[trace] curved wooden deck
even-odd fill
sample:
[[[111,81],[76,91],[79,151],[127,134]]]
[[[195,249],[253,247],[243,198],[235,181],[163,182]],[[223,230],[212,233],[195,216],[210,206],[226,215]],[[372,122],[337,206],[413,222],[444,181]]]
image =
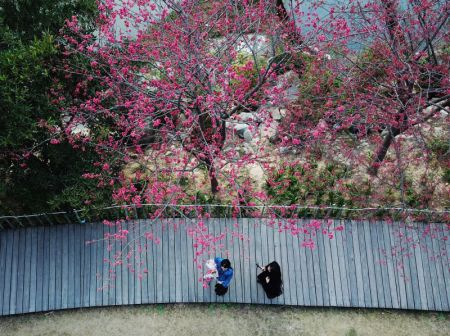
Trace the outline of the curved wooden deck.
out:
[[[255,219],[239,219],[240,225],[233,227],[234,219],[211,219],[206,223],[211,234],[227,231],[222,241],[225,250],[212,252],[210,256],[228,254],[235,271],[235,276],[226,297],[220,298],[215,296],[212,288],[203,288],[199,280],[199,271],[194,263],[195,249],[186,228],[192,224],[179,220],[153,222],[142,220],[128,223],[129,235],[137,237],[148,231],[161,240],[159,244],[151,243],[144,238],[129,246],[143,252],[132,255],[128,260],[129,267],[110,268],[106,261],[121,247],[117,242],[110,251],[105,241],[89,244],[85,242],[100,239],[111,229],[103,224],[79,224],[0,231],[0,316],[83,307],[154,303],[197,302],[225,302],[303,306],[329,306],[450,311],[450,281],[449,262],[450,240],[445,239],[449,232],[447,226],[441,225],[431,234],[423,234],[424,225],[416,224],[410,227],[382,222],[335,221],[333,225],[344,225],[345,229],[330,240],[323,233],[317,236],[317,248],[311,249],[299,247],[301,238],[272,228]],[[274,260],[280,261],[284,277],[284,295],[274,300],[268,300],[256,282],[256,262],[262,264]],[[168,227],[176,224],[177,230]],[[245,238],[239,239],[239,233]]]

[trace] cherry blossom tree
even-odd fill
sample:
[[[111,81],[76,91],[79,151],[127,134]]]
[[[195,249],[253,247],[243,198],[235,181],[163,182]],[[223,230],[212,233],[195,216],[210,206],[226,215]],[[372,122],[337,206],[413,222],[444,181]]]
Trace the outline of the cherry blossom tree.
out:
[[[285,164],[274,152],[285,145],[300,148],[303,156],[311,155],[318,146],[327,146],[356,163],[364,163],[374,175],[390,149],[394,146],[401,167],[400,135],[423,136],[424,125],[448,107],[448,4],[444,1],[411,1],[401,6],[394,0],[337,2],[332,6],[323,1],[302,2],[265,0],[245,1],[103,0],[98,2],[99,12],[98,28],[95,34],[82,34],[76,16],[68,21],[60,39],[66,55],[79,60],[83,67],[68,62],[63,68],[67,78],[76,83],[71,94],[62,95],[55,91],[55,99],[64,102],[62,110],[65,134],[75,148],[94,147],[102,159],[95,163],[102,172],[85,174],[84,178],[96,180],[99,188],[110,186],[117,204],[125,205],[160,204],[149,217],[158,218],[171,206],[180,216],[193,213],[200,218],[198,223],[189,229],[199,256],[212,251],[223,241],[223,234],[210,234],[202,218],[210,217],[198,203],[226,203],[234,207],[236,216],[240,206],[265,205],[275,198],[267,190],[281,193],[290,188],[293,177],[276,179],[288,172],[312,180],[318,167],[305,163],[296,171],[300,159]],[[308,221],[299,226],[293,206],[279,208],[269,214],[268,226],[305,237],[303,246],[313,248],[315,235],[322,233],[330,238],[345,228],[326,221]],[[120,264],[123,257],[129,258],[138,238],[159,240],[152,231],[129,236],[129,228],[122,228],[122,220],[112,223],[117,231],[104,237],[108,240],[125,242],[125,248],[116,254],[114,264]],[[256,187],[246,171],[250,165],[259,165],[269,188]],[[363,160],[366,153],[358,154],[348,144],[348,132],[359,144],[365,142],[375,149],[369,160]],[[258,136],[249,140],[245,133],[257,134],[275,128],[278,133],[272,145]],[[287,110],[281,124],[273,126],[273,109],[282,106]],[[204,200],[198,189],[204,184],[209,184],[212,197]],[[288,97],[287,92],[298,79],[299,86],[294,99]],[[237,137],[244,117],[247,126],[242,139]],[[294,196],[294,200],[307,203],[307,198]],[[232,235],[245,241],[238,229]],[[181,204],[195,204],[188,207],[175,206]]]
[[[90,67],[86,70],[68,69],[68,76],[80,76],[80,81],[74,92],[73,106],[63,112],[71,119],[67,124],[67,134],[74,140],[94,144],[100,152],[113,151],[118,153],[117,157],[124,165],[138,155],[146,160],[136,174],[142,185],[138,188],[141,193],[132,202],[139,204],[141,196],[148,202],[160,202],[168,195],[183,197],[174,179],[182,179],[184,174],[204,164],[210,177],[211,191],[216,194],[219,190],[218,174],[229,160],[239,160],[234,149],[224,153],[223,148],[227,137],[226,120],[233,119],[238,112],[254,109],[267,101],[276,100],[279,89],[272,84],[288,57],[284,50],[281,38],[288,28],[279,17],[285,17],[272,1],[242,2],[165,1],[160,4],[150,1],[131,1],[120,4],[108,0],[99,3],[101,22],[97,36],[78,36],[77,18],[68,23],[68,32],[63,36],[68,54],[77,54],[89,61]],[[129,195],[135,191],[131,185],[117,190],[116,198],[129,203]],[[83,135],[76,131],[81,125],[90,132]],[[257,159],[257,153],[247,155],[245,161]],[[113,184],[125,182],[123,177],[119,181],[112,179],[107,182]],[[124,31],[118,31],[117,19],[125,27]],[[104,172],[108,172],[110,164],[103,162]],[[162,182],[161,175],[165,175],[170,181]],[[148,166],[153,162],[153,169]]]
[[[382,132],[381,136],[369,137],[369,141],[377,143],[369,169],[370,173],[376,175],[379,167],[398,135],[405,134],[419,136],[423,129],[421,125],[437,117],[440,112],[448,113],[449,99],[449,60],[448,3],[444,1],[412,1],[402,2],[390,0],[378,1],[351,1],[342,5],[338,3],[329,9],[328,16],[324,17],[317,26],[317,30],[323,32],[319,37],[315,47],[326,57],[317,57],[311,60],[312,73],[317,81],[312,89],[307,92],[296,112],[293,107],[292,122],[296,123],[295,114],[300,116],[299,122],[292,126],[306,139],[317,139],[326,134],[333,136],[344,130],[353,132],[360,138],[366,138],[374,133]],[[313,116],[308,120],[301,119],[304,114]],[[305,134],[305,125],[313,129]]]
[[[317,20],[316,57],[307,56],[308,70],[301,79],[299,100],[289,107],[289,114],[282,128],[280,138],[285,145],[299,146],[305,151],[314,150],[318,144],[334,148],[352,164],[365,166],[372,179],[376,178],[380,167],[384,167],[385,173],[382,178],[387,182],[401,185],[402,201],[407,187],[404,171],[408,164],[416,168],[431,162],[432,135],[441,132],[444,137],[448,129],[449,83],[449,59],[448,1],[407,1],[379,0],[367,1],[336,2],[328,7],[327,14]],[[448,152],[441,155],[444,170],[448,168]],[[355,150],[356,146],[368,145],[369,151]],[[394,155],[395,160],[385,160],[389,150]],[[428,166],[424,175],[425,180],[433,168]],[[433,186],[422,192],[429,195]],[[420,206],[430,203],[424,199]],[[438,131],[443,127],[444,132]]]

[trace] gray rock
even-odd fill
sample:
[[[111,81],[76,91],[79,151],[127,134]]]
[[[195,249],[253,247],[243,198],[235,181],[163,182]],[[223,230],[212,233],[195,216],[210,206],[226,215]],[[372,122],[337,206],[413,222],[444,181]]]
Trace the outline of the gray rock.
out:
[[[237,123],[235,124],[231,124],[234,126],[232,126],[235,131],[239,133],[239,132],[243,132],[249,128],[249,125],[244,123]]]
[[[251,132],[247,129],[245,129],[242,135],[242,137],[245,141],[250,142],[251,142],[253,137]]]
[[[259,118],[256,114],[247,112],[242,112],[236,116],[236,120],[243,122],[257,122],[257,123],[261,122],[261,118]]]
[[[290,152],[291,148],[289,147],[280,147],[279,149],[279,153],[282,154],[286,154]]]
[[[289,103],[297,100],[297,99],[299,95],[299,91],[298,87],[300,83],[300,81],[297,74],[293,71],[289,71],[284,74],[279,76],[277,82],[277,87],[281,88],[282,87],[286,87],[285,91],[284,93],[286,102]]]

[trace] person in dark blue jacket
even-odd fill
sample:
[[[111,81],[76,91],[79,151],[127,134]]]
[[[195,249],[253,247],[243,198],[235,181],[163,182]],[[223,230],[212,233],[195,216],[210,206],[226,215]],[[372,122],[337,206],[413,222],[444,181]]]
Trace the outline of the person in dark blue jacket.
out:
[[[217,283],[215,287],[215,291],[218,296],[221,296],[225,294],[228,290],[228,288],[233,276],[233,269],[229,260],[218,257],[214,259],[216,266],[218,272]]]

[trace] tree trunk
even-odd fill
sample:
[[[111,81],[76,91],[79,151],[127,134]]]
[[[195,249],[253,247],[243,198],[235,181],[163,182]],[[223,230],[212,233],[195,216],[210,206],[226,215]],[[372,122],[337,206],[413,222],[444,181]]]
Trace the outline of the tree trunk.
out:
[[[378,147],[375,158],[371,164],[368,170],[368,174],[375,176],[377,175],[380,164],[384,159],[390,146],[392,143],[395,137],[396,136],[400,134],[400,129],[388,126],[388,133],[385,137],[381,145]]]
[[[211,186],[211,192],[214,194],[218,192],[219,190],[219,186],[218,181],[216,175],[216,171],[210,159],[209,158],[204,160],[205,164],[206,164],[210,180]]]

